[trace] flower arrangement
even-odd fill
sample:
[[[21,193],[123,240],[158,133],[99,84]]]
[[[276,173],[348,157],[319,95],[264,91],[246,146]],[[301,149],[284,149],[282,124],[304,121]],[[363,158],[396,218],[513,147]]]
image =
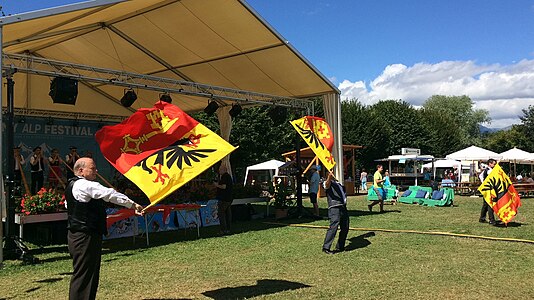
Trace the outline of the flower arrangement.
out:
[[[35,195],[30,196],[25,194],[21,199],[20,205],[21,207],[21,212],[27,215],[34,214],[46,213],[57,212],[65,209],[64,202],[65,204],[65,196],[61,194],[54,192],[53,189],[48,189],[43,188]]]

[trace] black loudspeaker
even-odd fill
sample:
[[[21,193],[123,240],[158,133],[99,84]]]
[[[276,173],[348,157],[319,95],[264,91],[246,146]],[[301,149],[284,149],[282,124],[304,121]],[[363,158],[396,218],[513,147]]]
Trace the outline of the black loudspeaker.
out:
[[[287,121],[287,116],[288,112],[286,107],[278,106],[273,106],[268,112],[268,116],[270,117],[274,124],[281,124]]]
[[[78,92],[78,80],[62,77],[56,77],[51,81],[49,94],[51,97],[54,103],[66,104],[75,105]]]

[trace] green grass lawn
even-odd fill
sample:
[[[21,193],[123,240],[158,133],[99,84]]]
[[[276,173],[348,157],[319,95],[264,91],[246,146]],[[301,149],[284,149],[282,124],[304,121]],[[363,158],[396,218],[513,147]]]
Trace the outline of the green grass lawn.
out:
[[[201,228],[202,238],[197,239],[194,231],[165,232],[151,235],[151,247],[145,247],[143,239],[137,239],[134,245],[131,238],[105,241],[98,299],[241,299],[245,298],[266,299],[534,299],[534,244],[406,233],[395,233],[367,230],[350,230],[346,252],[331,256],[320,252],[326,229],[307,228],[268,224],[274,219],[262,219],[234,223],[235,235],[216,237],[217,227]],[[484,236],[534,240],[534,230],[530,227],[534,214],[533,199],[525,199],[517,217],[509,227],[495,227],[478,222],[482,198],[455,197],[455,206],[442,208],[400,204],[384,206],[387,212],[382,214],[367,212],[365,196],[349,197],[350,225],[354,228],[374,228],[448,232]],[[35,254],[43,262],[37,265],[22,265],[17,261],[6,261],[0,272],[0,299],[67,299],[71,268],[71,262],[65,244],[35,250]],[[295,224],[328,225],[328,220],[293,219],[281,222]],[[326,203],[324,198],[319,200],[324,216]],[[311,207],[306,197],[304,206]],[[257,206],[257,211],[264,211],[264,207]]]

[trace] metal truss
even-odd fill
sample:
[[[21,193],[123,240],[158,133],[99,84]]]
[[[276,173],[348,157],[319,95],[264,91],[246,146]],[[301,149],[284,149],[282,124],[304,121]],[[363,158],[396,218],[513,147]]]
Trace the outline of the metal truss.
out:
[[[73,120],[95,121],[102,122],[121,122],[127,118],[123,116],[110,115],[94,114],[83,113],[69,112],[56,111],[46,110],[33,109],[21,108],[14,108],[14,114],[18,117],[23,116],[32,117],[53,118],[57,118]],[[7,113],[7,108],[3,108],[3,113]]]
[[[19,54],[3,54],[3,70],[14,69],[20,72],[52,77],[61,76],[94,83],[98,85],[111,85],[156,91],[162,93],[173,93],[214,99],[222,105],[226,105],[224,101],[238,102],[242,105],[271,105],[289,107],[301,110],[310,115],[314,114],[313,102],[309,99],[303,99],[272,95],[191,82],[129,72],[95,67],[84,65]]]

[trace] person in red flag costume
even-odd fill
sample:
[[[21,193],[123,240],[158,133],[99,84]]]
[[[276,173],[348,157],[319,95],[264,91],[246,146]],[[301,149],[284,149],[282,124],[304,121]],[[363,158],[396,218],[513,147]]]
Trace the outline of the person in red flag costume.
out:
[[[484,197],[484,199],[492,209],[505,224],[509,223],[517,214],[518,207],[520,207],[521,203],[519,195],[515,189],[510,179],[498,164],[497,164],[487,176],[478,189]]]
[[[105,158],[118,170],[138,186],[148,197],[152,206],[236,149],[222,138],[188,115],[179,108],[167,102],[159,101],[151,108],[142,108],[120,124],[104,127],[96,133],[96,139]]]
[[[333,136],[330,128],[324,119],[313,116],[306,116],[290,122],[296,130],[306,142],[321,161],[327,170],[330,170],[334,167],[335,163],[331,150],[334,142]]]

